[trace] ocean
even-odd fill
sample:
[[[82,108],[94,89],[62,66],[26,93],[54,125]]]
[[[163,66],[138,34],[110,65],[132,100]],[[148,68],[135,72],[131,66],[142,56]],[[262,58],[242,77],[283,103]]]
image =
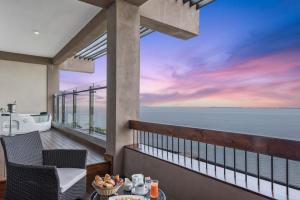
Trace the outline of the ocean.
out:
[[[143,121],[193,127],[226,131],[245,134],[250,134],[264,136],[281,138],[300,141],[300,109],[296,108],[213,108],[167,107],[141,107],[140,112],[140,120]],[[300,162],[293,161],[289,161],[289,184],[294,186],[300,188]],[[280,158],[274,158],[274,180],[285,183],[285,160]],[[106,112],[104,107],[95,107],[95,126],[105,129],[106,125]],[[270,156],[260,155],[260,176],[270,178]],[[84,129],[88,129],[88,108],[79,106],[77,116],[78,124]],[[253,174],[257,174],[256,154],[248,152],[248,163],[247,167],[249,172]],[[244,151],[236,150],[237,162],[237,169],[242,171],[245,170],[244,159]],[[226,160],[226,166],[233,167],[233,149],[227,148],[226,151],[227,155]],[[223,164],[224,160],[222,147],[217,147],[217,163]],[[214,161],[214,150],[212,145],[208,145],[208,160]],[[200,143],[201,153],[200,158],[205,159],[205,144]],[[67,121],[70,123],[72,119],[72,113],[70,109],[67,109]],[[158,144],[166,149],[167,138],[165,137],[163,145],[160,138]],[[179,141],[179,152],[183,152],[183,141]],[[190,142],[186,143],[187,155],[190,154]],[[197,144],[192,144],[193,152],[197,152]],[[156,136],[153,142],[157,145]],[[175,148],[177,145],[177,141],[175,141]],[[152,143],[150,135],[150,145]],[[194,157],[199,155],[192,155]]]
[[[263,136],[274,137],[300,141],[300,108],[210,108],[188,107],[141,107],[140,112],[140,120],[143,121],[160,123],[184,126],[225,131]],[[106,112],[104,107],[95,107],[95,126],[97,127],[106,128]],[[83,127],[88,127],[88,108],[86,107],[78,106],[77,121]],[[66,113],[67,113],[66,118],[71,124],[72,118],[72,110],[67,108]]]
[[[141,120],[146,121],[170,124],[193,127],[218,130],[249,134],[265,136],[282,138],[296,140],[300,140],[300,109],[280,108],[206,108],[192,107],[194,108],[186,107],[142,107],[141,109],[140,116]]]

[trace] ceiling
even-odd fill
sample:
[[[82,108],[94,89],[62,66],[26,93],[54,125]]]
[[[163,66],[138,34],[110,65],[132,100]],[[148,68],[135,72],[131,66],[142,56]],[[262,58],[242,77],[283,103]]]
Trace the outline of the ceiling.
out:
[[[54,57],[64,46],[74,36],[101,10],[101,8],[87,4],[77,0],[0,0],[0,51],[1,51],[33,55],[37,56]],[[40,35],[35,35],[34,31],[40,32]]]

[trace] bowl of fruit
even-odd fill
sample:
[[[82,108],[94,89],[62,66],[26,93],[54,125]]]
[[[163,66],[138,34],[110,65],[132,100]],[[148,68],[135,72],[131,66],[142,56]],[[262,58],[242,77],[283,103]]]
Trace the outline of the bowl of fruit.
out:
[[[98,194],[102,196],[110,196],[118,192],[118,191],[123,184],[123,180],[118,176],[120,175],[112,176],[108,175],[110,174],[106,174],[105,177],[95,176],[95,180],[93,181],[92,185],[95,189]]]

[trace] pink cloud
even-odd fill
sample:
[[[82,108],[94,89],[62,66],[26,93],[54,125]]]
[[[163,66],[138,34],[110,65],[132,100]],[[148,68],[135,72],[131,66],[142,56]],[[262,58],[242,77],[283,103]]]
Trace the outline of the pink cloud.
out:
[[[242,106],[265,107],[281,107],[300,106],[300,61],[299,52],[295,51],[288,51],[281,53],[275,54],[263,57],[245,61],[239,64],[231,66],[226,66],[222,69],[214,70],[210,71],[206,69],[196,68],[183,73],[178,73],[175,69],[172,73],[168,72],[161,77],[159,76],[153,80],[150,78],[141,80],[142,102],[145,105],[162,105],[199,106]]]

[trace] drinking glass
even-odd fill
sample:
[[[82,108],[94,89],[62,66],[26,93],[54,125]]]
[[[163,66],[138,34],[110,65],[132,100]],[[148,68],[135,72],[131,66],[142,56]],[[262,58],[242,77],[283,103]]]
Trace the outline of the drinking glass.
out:
[[[159,194],[158,187],[158,180],[152,180],[151,183],[150,197],[154,199],[157,199],[158,197],[158,192]]]

